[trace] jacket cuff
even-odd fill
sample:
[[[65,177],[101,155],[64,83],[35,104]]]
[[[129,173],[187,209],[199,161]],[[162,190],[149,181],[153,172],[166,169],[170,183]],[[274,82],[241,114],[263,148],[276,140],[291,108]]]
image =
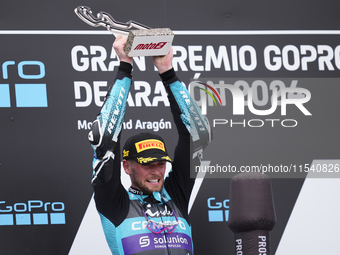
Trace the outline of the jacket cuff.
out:
[[[178,80],[178,79],[175,72],[173,68],[161,74],[159,74],[163,82],[172,83],[174,81]],[[172,82],[169,82],[170,81]]]
[[[132,69],[132,65],[129,63],[121,61],[118,69],[118,72],[127,74],[127,75],[131,76]]]

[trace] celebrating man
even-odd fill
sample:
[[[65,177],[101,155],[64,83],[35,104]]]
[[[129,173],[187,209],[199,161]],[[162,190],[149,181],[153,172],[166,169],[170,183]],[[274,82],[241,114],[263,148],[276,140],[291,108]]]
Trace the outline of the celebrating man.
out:
[[[153,57],[153,62],[159,73],[167,92],[171,110],[178,133],[178,140],[173,159],[170,158],[163,139],[154,133],[143,133],[130,137],[123,146],[122,157],[124,170],[131,178],[131,186],[127,192],[121,183],[120,170],[121,164],[120,135],[124,118],[128,94],[132,80],[132,59],[124,53],[126,38],[118,35],[113,46],[120,60],[120,64],[114,85],[109,89],[103,106],[92,127],[89,138],[94,150],[93,173],[92,181],[96,206],[101,218],[102,224],[107,241],[113,254],[163,254],[182,255],[193,254],[193,245],[188,214],[188,205],[190,196],[194,183],[194,179],[190,177],[190,164],[194,159],[196,165],[199,164],[203,150],[211,140],[209,124],[206,118],[200,114],[200,109],[190,98],[189,93],[177,77],[171,64],[173,56],[172,50],[165,56]],[[167,161],[173,165],[168,177],[164,179]]]

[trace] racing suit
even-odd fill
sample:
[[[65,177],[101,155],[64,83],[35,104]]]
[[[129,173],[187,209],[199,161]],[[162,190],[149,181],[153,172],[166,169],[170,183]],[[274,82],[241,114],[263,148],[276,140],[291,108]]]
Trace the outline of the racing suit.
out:
[[[121,62],[114,84],[109,90],[102,108],[94,123],[88,137],[94,150],[93,171],[92,183],[94,191],[94,197],[108,244],[113,254],[147,254],[151,255],[166,254],[178,255],[183,254],[193,254],[193,245],[191,233],[191,227],[188,215],[188,205],[190,196],[194,183],[194,179],[190,177],[190,159],[198,161],[200,152],[210,141],[210,131],[209,124],[206,118],[200,114],[200,110],[196,104],[191,101],[189,93],[177,77],[174,70],[172,69],[160,75],[167,92],[173,117],[179,136],[172,163],[172,168],[166,178],[161,192],[154,192],[150,195],[146,195],[132,187],[127,191],[121,183],[120,171],[121,165],[120,136],[126,108],[127,99],[132,79],[131,74],[132,66],[126,62]],[[158,234],[153,233],[146,227],[148,219],[143,212],[146,212],[155,222],[175,222],[179,223],[174,232],[170,233],[166,230]],[[190,151],[190,136],[194,145]]]

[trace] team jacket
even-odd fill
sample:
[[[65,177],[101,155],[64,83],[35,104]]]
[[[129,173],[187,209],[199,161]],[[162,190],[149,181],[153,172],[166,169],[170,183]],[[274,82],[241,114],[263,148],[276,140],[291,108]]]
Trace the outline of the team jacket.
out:
[[[120,135],[124,118],[128,94],[132,80],[131,73],[131,65],[122,62],[119,68],[114,85],[109,90],[102,108],[93,125],[89,136],[94,152],[92,185],[94,189],[94,197],[108,244],[113,254],[142,254],[154,255],[163,254],[182,255],[193,254],[193,243],[191,235],[191,227],[188,215],[188,204],[192,188],[194,184],[194,179],[190,177],[190,159],[199,160],[198,154],[207,146],[211,139],[210,134],[209,124],[206,118],[200,114],[200,110],[196,104],[191,101],[189,93],[177,77],[173,69],[161,75],[165,87],[167,91],[171,110],[178,133],[178,141],[175,151],[171,169],[164,182],[164,186],[162,192],[155,192],[151,195],[145,195],[131,187],[128,191],[122,186],[120,179],[121,168]],[[156,222],[172,222],[176,221],[174,213],[180,222],[175,231],[170,234],[165,231],[156,235],[146,227],[147,223],[143,210]]]

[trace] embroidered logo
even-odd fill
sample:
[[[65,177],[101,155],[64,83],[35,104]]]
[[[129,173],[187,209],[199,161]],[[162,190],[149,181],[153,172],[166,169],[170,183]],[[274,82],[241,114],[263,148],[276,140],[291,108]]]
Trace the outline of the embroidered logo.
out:
[[[143,164],[144,162],[144,164],[154,160],[158,158],[147,157],[149,158],[137,157],[138,163]]]

